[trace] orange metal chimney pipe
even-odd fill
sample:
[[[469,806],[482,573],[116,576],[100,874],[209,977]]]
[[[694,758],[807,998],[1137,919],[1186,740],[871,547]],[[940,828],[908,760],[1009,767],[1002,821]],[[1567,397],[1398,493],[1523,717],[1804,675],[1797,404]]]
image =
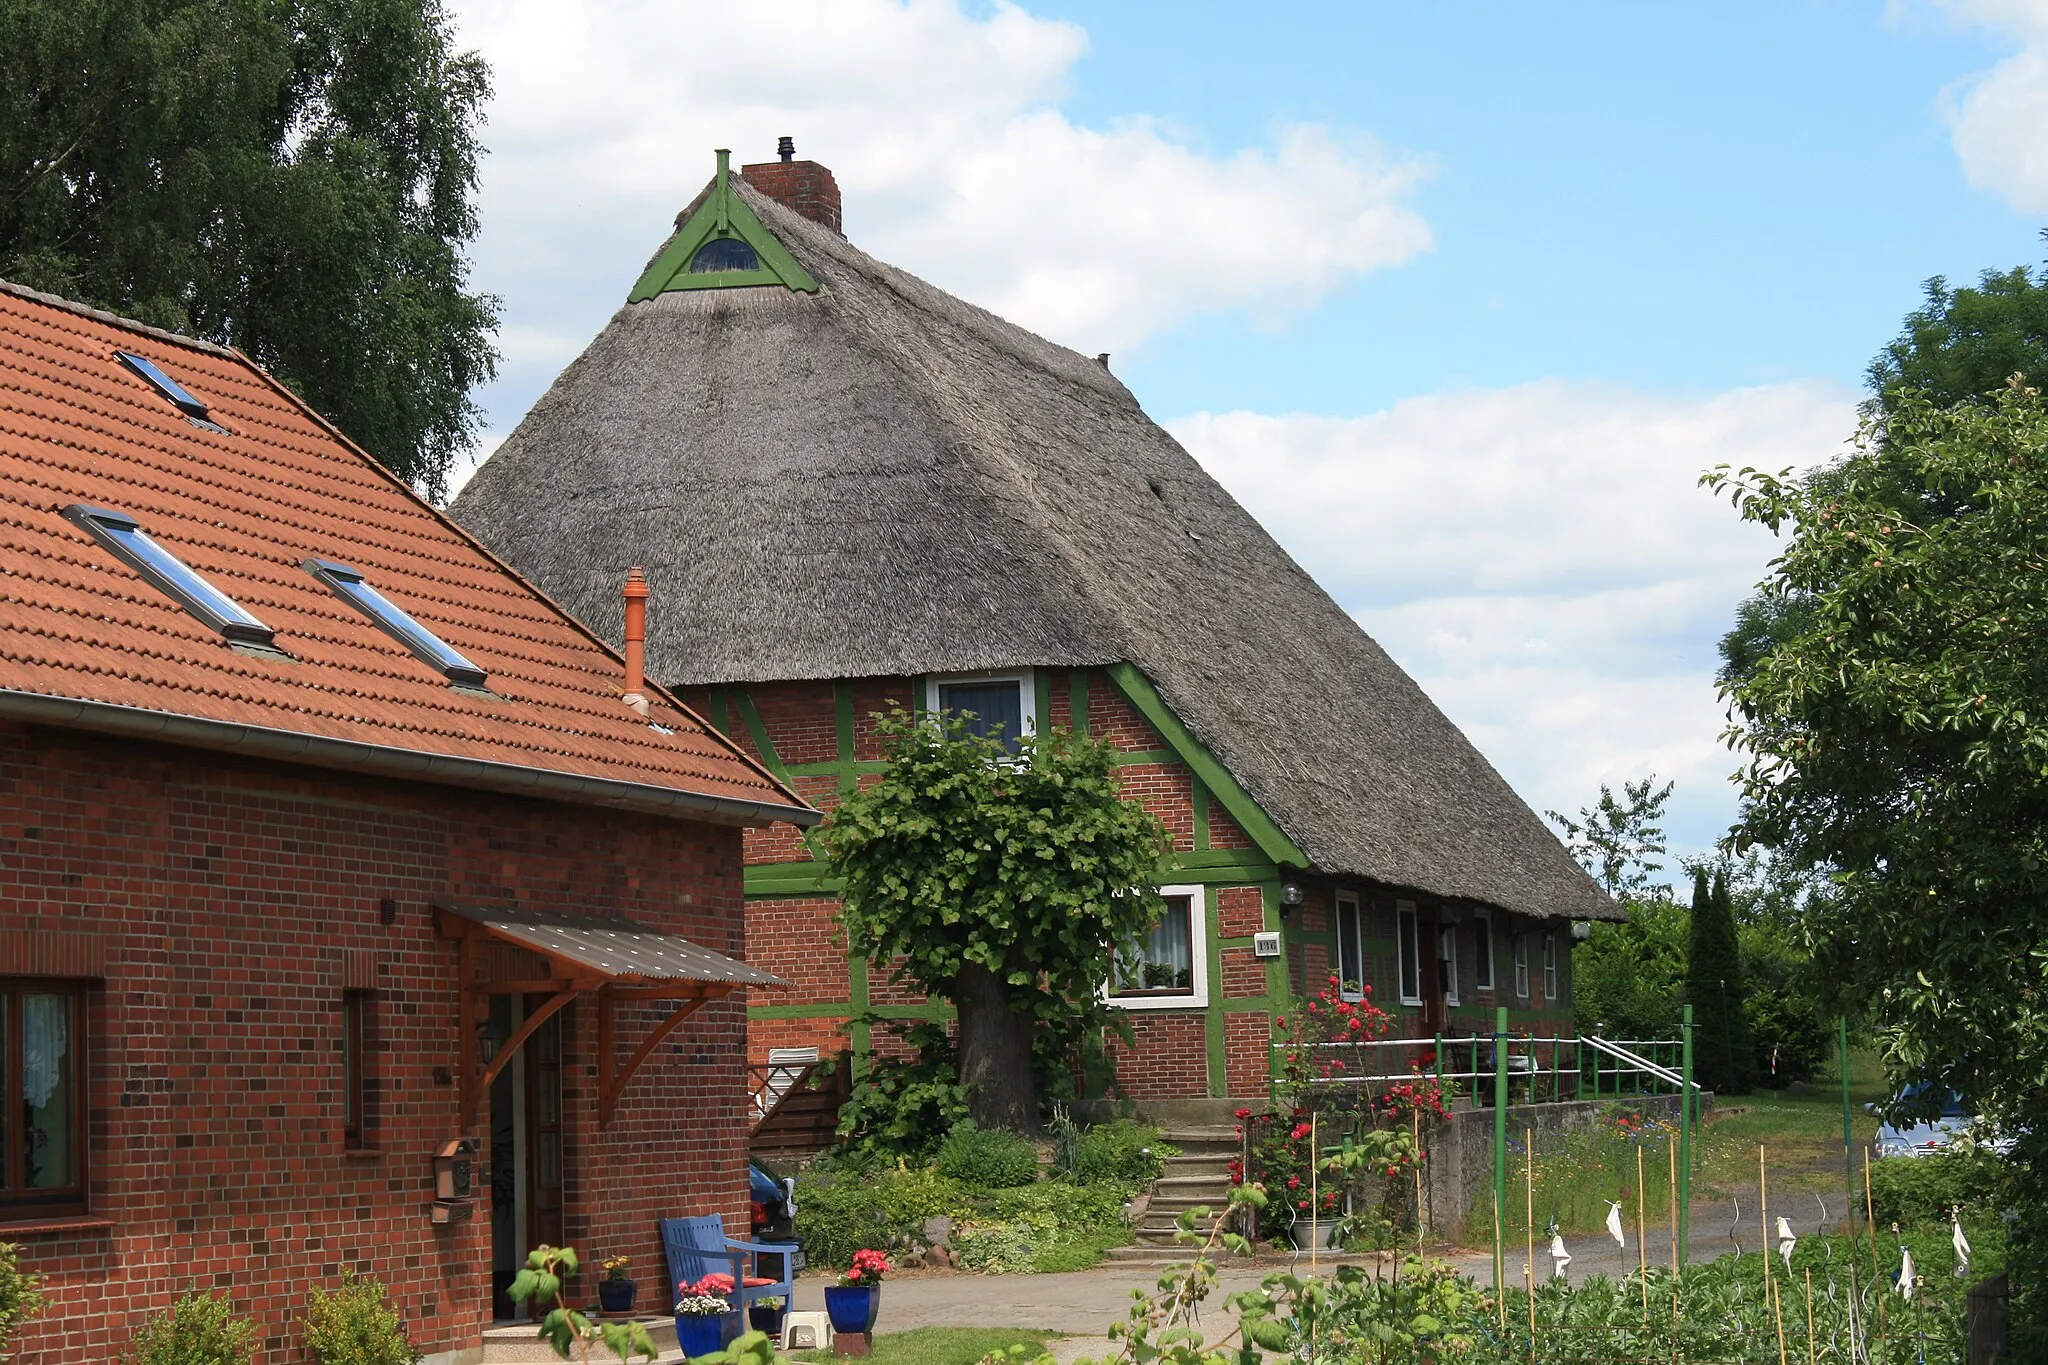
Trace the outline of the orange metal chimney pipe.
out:
[[[643,569],[634,565],[623,583],[624,612],[625,704],[642,717],[649,715],[649,704],[644,694],[644,652],[646,600],[650,592]]]

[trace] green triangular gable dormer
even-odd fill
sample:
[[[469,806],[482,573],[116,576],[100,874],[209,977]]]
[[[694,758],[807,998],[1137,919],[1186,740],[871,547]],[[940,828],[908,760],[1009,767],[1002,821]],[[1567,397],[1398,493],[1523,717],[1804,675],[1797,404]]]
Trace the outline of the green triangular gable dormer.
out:
[[[775,285],[801,292],[817,292],[819,286],[732,189],[729,182],[729,150],[718,149],[716,183],[706,199],[647,268],[629,294],[628,303],[642,302],[667,291]]]

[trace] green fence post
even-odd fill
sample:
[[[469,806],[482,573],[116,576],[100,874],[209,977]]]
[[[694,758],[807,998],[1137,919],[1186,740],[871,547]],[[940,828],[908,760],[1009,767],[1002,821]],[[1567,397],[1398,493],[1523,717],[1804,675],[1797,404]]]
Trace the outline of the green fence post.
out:
[[[1440,1097],[1444,1092],[1445,1069],[1443,1052],[1444,1042],[1443,1035],[1439,1032],[1434,1035],[1433,1064]]]
[[[1692,1141],[1695,1116],[1695,1093],[1693,1083],[1693,1007],[1689,1003],[1683,1007],[1681,1041],[1681,1117],[1679,1152],[1678,1256],[1681,1266],[1689,1264],[1689,1211],[1692,1168]]]
[[[1506,1125],[1508,1101],[1507,1040],[1508,1026],[1508,1011],[1506,1007],[1497,1007],[1494,1046],[1494,1265],[1496,1294],[1504,1291],[1504,1224],[1506,1209]]]

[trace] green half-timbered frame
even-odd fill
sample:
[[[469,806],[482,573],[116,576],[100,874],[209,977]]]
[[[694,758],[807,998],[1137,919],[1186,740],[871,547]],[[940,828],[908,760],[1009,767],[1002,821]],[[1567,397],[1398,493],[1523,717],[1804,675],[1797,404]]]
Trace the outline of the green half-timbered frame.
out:
[[[1124,662],[1101,669],[1067,671],[1071,724],[1079,733],[1090,731],[1090,684],[1101,676],[1153,727],[1167,748],[1119,753],[1120,766],[1183,764],[1191,776],[1194,846],[1161,859],[1159,884],[1202,886],[1208,1003],[1188,1009],[1204,1015],[1209,1095],[1218,1099],[1228,1095],[1227,1018],[1237,1013],[1283,1014],[1295,1001],[1288,966],[1305,944],[1320,944],[1332,965],[1338,960],[1334,890],[1355,885],[1309,872],[1309,859],[1177,717],[1142,671]],[[784,763],[745,686],[709,688],[708,719],[724,733],[743,735],[778,779],[833,777],[841,793],[852,791],[862,776],[886,771],[887,762],[856,758],[856,691],[850,679],[833,683],[835,754],[828,762]],[[1282,956],[1263,959],[1264,994],[1225,998],[1223,953],[1254,948],[1251,935],[1223,936],[1220,897],[1224,888],[1256,888],[1262,903],[1261,929],[1284,934]],[[1530,925],[1534,932],[1555,931],[1562,939],[1560,1000],[1547,1007],[1540,995],[1540,950],[1532,959],[1532,993],[1527,1001],[1513,997],[1511,948],[1503,926],[1520,918],[1495,910],[1495,994],[1490,998],[1511,1007],[1518,1028],[1569,1020],[1569,925],[1562,921]],[[758,1019],[837,1019],[871,1014],[886,1018],[950,1019],[952,1008],[942,1002],[874,1007],[870,1001],[870,963],[852,959],[845,1002],[751,1005],[749,1016]],[[825,874],[814,833],[804,833],[812,860],[748,865],[744,889],[749,900],[836,896],[840,885]],[[1313,932],[1282,912],[1282,885],[1306,877],[1328,887],[1323,927]],[[1387,889],[1356,885],[1364,899],[1389,908],[1367,916],[1366,950],[1389,960],[1396,954],[1395,927]],[[1220,808],[1252,842],[1251,848],[1214,848],[1211,837],[1212,814]],[[1051,690],[1057,670],[1039,668],[1033,672],[1040,723],[1052,714]],[[848,1035],[858,1057],[870,1044],[867,1027],[855,1023]],[[1452,1008],[1453,1022],[1482,1013],[1473,1001]],[[925,693],[923,678],[912,678],[907,687],[920,710]]]

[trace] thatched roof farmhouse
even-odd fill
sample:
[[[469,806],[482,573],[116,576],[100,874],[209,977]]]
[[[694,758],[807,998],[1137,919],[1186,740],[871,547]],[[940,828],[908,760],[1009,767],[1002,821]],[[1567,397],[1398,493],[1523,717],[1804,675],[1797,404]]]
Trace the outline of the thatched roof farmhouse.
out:
[[[1188,818],[1190,867],[1235,865],[1258,905],[1233,923],[1217,877],[1203,877],[1217,944],[1286,923],[1286,971],[1297,988],[1325,964],[1410,994],[1481,1004],[1510,940],[1491,928],[1497,914],[1536,934],[1561,921],[1619,914],[1529,807],[1425,693],[1142,408],[1104,363],[1054,344],[866,254],[839,233],[839,192],[824,167],[787,158],[728,175],[723,152],[717,177],[690,206],[605,329],[562,374],[453,503],[455,518],[602,635],[620,637],[622,575],[643,564],[652,590],[647,671],[687,694],[829,804],[835,763],[864,762],[865,733],[832,743],[836,719],[893,687],[906,698],[942,678],[1017,678],[1026,723],[1113,724],[1110,708],[1136,713],[1133,752],[1163,770],[1149,801],[1205,806],[1203,849]],[[803,894],[802,842],[762,840],[749,881],[763,899]],[[1482,920],[1487,934],[1444,960],[1407,940]],[[1244,836],[1237,852],[1217,844],[1224,824]],[[1276,959],[1268,995],[1287,988]],[[1354,928],[1338,923],[1348,893]]]

